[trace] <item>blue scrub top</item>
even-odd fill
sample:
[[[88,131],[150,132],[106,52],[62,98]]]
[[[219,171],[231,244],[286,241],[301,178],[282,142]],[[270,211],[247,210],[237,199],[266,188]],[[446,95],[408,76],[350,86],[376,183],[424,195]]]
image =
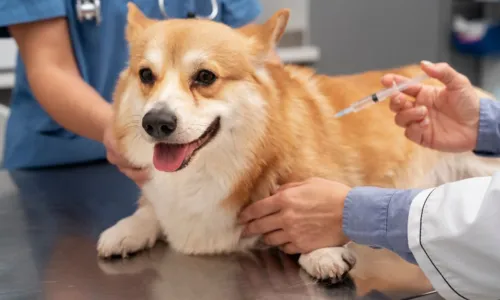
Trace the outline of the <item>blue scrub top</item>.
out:
[[[77,0],[0,0],[0,33],[5,31],[6,26],[58,17],[67,17],[73,50],[82,78],[95,89],[106,101],[111,102],[114,88],[119,74],[125,66],[128,56],[128,47],[124,37],[127,11],[127,0],[115,0],[101,1],[102,22],[97,26],[94,20],[78,22],[75,4]],[[64,129],[47,114],[36,100],[29,86],[23,61],[18,56],[16,70],[15,84],[12,94],[10,115],[7,125],[3,162],[6,169],[41,167],[87,162],[106,158],[105,146],[98,142],[84,138]],[[219,12],[216,20],[234,27],[239,27],[253,21],[261,11],[259,0],[218,0]],[[207,15],[211,12],[211,0],[164,0],[166,11],[170,18],[184,18],[195,6],[196,14]],[[163,19],[157,0],[134,0],[138,7],[150,18]]]

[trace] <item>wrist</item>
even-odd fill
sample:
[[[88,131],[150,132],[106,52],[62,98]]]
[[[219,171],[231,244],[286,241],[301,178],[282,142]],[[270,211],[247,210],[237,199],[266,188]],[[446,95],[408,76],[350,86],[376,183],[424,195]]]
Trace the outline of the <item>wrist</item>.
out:
[[[111,105],[110,106],[109,103],[107,108],[103,107],[101,111],[95,113],[99,115],[96,119],[97,124],[100,129],[100,138],[99,140],[102,144],[104,141],[106,132],[111,125],[112,127],[113,117],[113,111]]]
[[[339,224],[338,224],[341,229],[339,233],[339,244],[344,245],[350,242],[351,241],[349,237],[347,235],[344,230],[344,213],[346,201],[353,188],[346,186],[346,187],[343,193],[343,197],[341,197],[341,200],[339,204],[340,206],[340,210],[336,210],[341,212],[340,216],[337,218]]]

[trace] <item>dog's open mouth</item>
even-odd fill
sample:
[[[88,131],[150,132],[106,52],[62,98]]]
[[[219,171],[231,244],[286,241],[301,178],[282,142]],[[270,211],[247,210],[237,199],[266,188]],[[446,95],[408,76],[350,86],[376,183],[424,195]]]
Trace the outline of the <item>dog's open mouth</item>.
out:
[[[157,170],[167,172],[173,172],[178,171],[186,167],[196,152],[202,148],[214,138],[218,132],[220,127],[220,117],[217,117],[206,130],[197,140],[184,144],[179,144],[159,143],[155,144],[153,162],[154,166]]]

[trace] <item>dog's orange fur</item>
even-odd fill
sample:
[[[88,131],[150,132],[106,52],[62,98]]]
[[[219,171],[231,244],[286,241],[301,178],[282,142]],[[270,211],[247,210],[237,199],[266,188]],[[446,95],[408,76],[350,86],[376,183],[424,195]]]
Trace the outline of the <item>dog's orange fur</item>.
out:
[[[207,174],[222,174],[230,184],[227,188],[226,199],[216,199],[217,209],[228,211],[221,222],[224,230],[213,231],[214,239],[223,239],[228,226],[235,226],[226,235],[239,237],[240,228],[235,222],[238,212],[246,205],[267,196],[279,185],[315,177],[321,177],[342,182],[351,186],[366,185],[384,187],[407,188],[438,184],[435,180],[426,180],[444,154],[418,146],[406,138],[403,129],[394,124],[394,113],[390,111],[387,100],[361,112],[335,119],[334,114],[354,102],[383,88],[380,79],[385,73],[395,73],[411,78],[422,72],[418,65],[340,76],[317,75],[312,68],[271,63],[269,57],[284,31],[289,15],[288,9],[279,11],[263,25],[254,24],[235,30],[224,25],[204,20],[179,20],[157,21],[146,18],[133,4],[129,4],[127,38],[131,46],[130,66],[120,75],[114,97],[114,108],[116,112],[115,131],[119,147],[133,162],[141,160],[143,165],[150,167],[152,157],[145,157],[130,151],[135,145],[134,139],[140,138],[138,121],[123,118],[135,118],[131,104],[122,104],[127,88],[140,85],[140,97],[147,103],[158,91],[176,79],[180,85],[174,89],[179,101],[188,101],[193,110],[213,99],[239,98],[233,92],[244,84],[258,91],[265,104],[261,112],[245,111],[263,122],[244,119],[254,125],[262,125],[263,129],[239,128],[248,143],[245,153],[231,152],[234,165],[249,166],[239,170],[224,169],[222,160],[220,170],[203,171]],[[113,244],[122,235],[140,235],[124,225],[114,231],[109,231],[103,240],[100,252],[105,254],[137,250],[145,245],[122,246]],[[208,68],[217,74],[218,80],[211,86],[195,86],[190,83],[190,74],[201,68]],[[182,61],[185,54],[194,49],[201,49],[209,56],[188,69]],[[151,68],[158,78],[154,86],[141,85],[138,76],[139,69],[145,66]],[[142,196],[139,206],[151,210],[140,212],[146,216],[127,221],[137,225],[153,217],[151,199]],[[145,53],[155,42],[164,56],[160,65],[148,60]],[[214,150],[201,149],[193,160],[209,160],[215,157]],[[156,172],[156,182],[148,187],[150,192],[164,187],[161,181],[167,175]],[[184,251],[190,253],[225,252],[233,249],[208,248]],[[182,176],[176,173],[168,174],[170,180],[184,182],[191,166],[187,166]],[[200,233],[197,225],[180,232],[195,235]],[[178,193],[185,186],[176,186],[166,192]],[[149,153],[150,143],[143,141],[145,153]],[[441,85],[436,80],[426,80],[426,84]],[[334,272],[338,275],[347,267],[338,267]],[[156,209],[161,208],[163,199],[157,199]],[[202,233],[198,245],[206,245]],[[219,186],[212,189],[212,194],[221,192]],[[156,230],[159,225],[146,223]],[[235,245],[229,238],[225,245]],[[181,204],[185,199],[174,199]]]
[[[394,114],[389,109],[387,100],[362,112],[335,119],[334,114],[354,102],[382,88],[380,80],[385,73],[390,72],[410,77],[414,76],[420,72],[418,67],[412,66],[391,70],[368,72],[354,75],[331,77],[323,75],[314,75],[309,69],[293,66],[268,65],[268,69],[276,87],[270,87],[266,98],[270,104],[269,114],[272,118],[268,128],[268,134],[258,149],[253,176],[242,178],[242,182],[236,191],[234,199],[249,199],[240,195],[253,191],[257,187],[271,183],[284,183],[302,180],[312,177],[321,177],[340,181],[352,186],[367,185],[393,187],[398,185],[397,181],[406,175],[416,151],[424,151],[406,138],[402,129],[394,124]],[[422,168],[426,165],[422,159]]]
[[[339,76],[318,75],[312,68],[299,66],[268,63],[266,68],[273,82],[259,82],[269,104],[270,121],[266,137],[257,148],[252,170],[241,179],[226,203],[233,203],[239,208],[250,199],[257,200],[269,194],[276,184],[299,181],[312,177],[321,177],[340,181],[351,186],[367,185],[385,187],[408,187],[419,183],[419,178],[409,178],[408,169],[418,167],[422,168],[415,175],[430,171],[438,158],[438,154],[419,147],[404,136],[404,130],[394,124],[394,114],[388,107],[389,100],[361,112],[336,119],[332,115],[358,100],[383,88],[381,81],[383,74],[392,73],[411,78],[423,72],[417,64],[394,69],[365,72],[358,74]],[[289,14],[287,9],[277,13],[264,25],[250,24],[239,30],[244,34],[252,38],[277,27],[278,16]],[[424,84],[441,85],[437,80],[427,79]],[[270,49],[264,43],[260,48]],[[415,165],[415,157],[421,161]]]
[[[334,118],[335,112],[347,107],[352,103],[383,88],[380,82],[382,76],[389,72],[406,76],[410,78],[422,72],[417,64],[396,69],[373,71],[358,74],[334,77],[316,74],[312,69],[300,66],[267,63],[266,69],[272,78],[271,82],[261,81],[257,78],[252,78],[261,88],[269,105],[269,122],[266,137],[255,147],[254,168],[248,171],[235,187],[233,193],[225,202],[239,209],[251,199],[256,200],[268,195],[277,184],[302,180],[312,177],[320,177],[337,180],[352,186],[369,185],[393,187],[398,185],[397,181],[406,175],[414,153],[418,147],[404,136],[402,129],[394,124],[394,114],[388,109],[388,100],[357,114],[352,114],[339,119]],[[130,77],[137,75],[139,67],[148,66],[155,70],[155,66],[150,64],[141,56],[131,56],[129,71],[122,74],[116,88],[114,106],[119,106],[122,93]],[[227,53],[219,53],[220,59],[214,59],[222,65],[218,69],[222,72],[226,71],[233,74],[237,68],[242,72],[241,79],[250,76],[251,65],[241,66],[241,60],[227,60]],[[259,33],[275,29],[277,14],[265,25],[250,24],[238,30],[246,36],[255,38]],[[127,35],[131,42],[131,53],[143,53],[148,45],[143,37],[138,44],[134,38],[133,26],[128,28]],[[144,18],[139,12],[132,9],[129,18],[131,24],[141,27],[156,25],[152,20]],[[214,97],[223,83],[218,82],[216,87],[211,87],[208,91],[204,89],[199,92],[205,100]],[[177,50],[178,44],[172,43],[166,53],[187,51],[189,46]],[[128,133],[125,126],[117,126],[117,136],[119,140]],[[157,85],[152,89],[143,86],[145,96],[153,93],[162,85]],[[256,40],[260,42],[257,48],[268,50],[267,40]],[[169,39],[181,39],[185,33],[181,30],[177,36],[170,36]],[[163,75],[169,65],[165,64],[164,69],[156,72]],[[169,26],[186,26],[183,22]],[[425,83],[440,84],[431,79]],[[425,164],[430,168],[435,160],[431,160],[429,164]],[[197,27],[204,28],[201,24],[192,24]],[[186,85],[182,88],[188,91],[190,87]],[[289,14],[286,10],[280,14]]]
[[[223,202],[238,211],[251,200],[258,200],[268,195],[278,185],[314,177],[321,177],[340,181],[351,186],[367,185],[387,187],[401,186],[401,178],[406,178],[410,164],[416,165],[413,158],[416,151],[426,151],[405,138],[402,129],[394,124],[394,115],[388,108],[388,100],[361,112],[335,119],[334,114],[354,102],[383,88],[380,80],[383,75],[390,72],[411,78],[423,71],[416,64],[395,69],[374,71],[342,76],[317,75],[313,69],[301,66],[267,63],[266,68],[270,75],[271,81],[262,81],[255,77],[251,78],[260,88],[268,103],[269,122],[265,138],[259,141],[254,150],[252,169],[248,170],[234,187],[231,196]],[[154,71],[156,66],[150,64],[141,56],[147,46],[148,38],[137,39],[137,31],[149,26],[161,26],[158,22],[146,18],[131,4],[127,34],[131,47],[130,68],[121,74],[114,95],[114,108],[118,109],[124,89],[132,77],[136,77],[140,66],[150,66]],[[265,53],[271,48],[268,40],[262,38],[271,38],[272,32],[278,26],[277,19],[284,14],[288,19],[288,10],[281,10],[264,25],[250,24],[238,30],[247,38],[257,37],[256,49]],[[251,65],[241,64],[246,61],[239,57],[233,60],[228,59],[228,53],[218,52],[220,58],[213,58],[220,64],[219,71],[229,70],[232,75],[237,68],[242,74],[239,79],[251,76]],[[193,26],[202,31],[206,30],[207,35],[213,34],[200,19],[189,25],[180,20],[173,20],[169,26],[185,26],[185,30],[178,31],[176,36],[168,36],[170,40],[181,39]],[[116,136],[119,141],[130,132],[128,127],[116,122]],[[218,87],[200,91],[202,98],[209,99],[218,93],[222,83],[218,83]],[[183,44],[184,48],[178,48],[179,44],[171,43],[165,51],[169,53],[188,51],[190,45]],[[421,155],[421,167],[427,171],[431,169],[436,160]],[[164,70],[157,70],[158,74],[164,74],[166,68],[172,68],[175,62],[169,62],[173,65],[164,64]],[[144,96],[155,92],[143,86]],[[277,41],[283,32],[284,26],[275,38]],[[424,83],[440,84],[431,79]],[[228,45],[242,42],[232,40]],[[124,153],[123,143],[118,143]],[[185,91],[189,90],[189,86],[184,86]],[[162,86],[156,84],[155,89]]]

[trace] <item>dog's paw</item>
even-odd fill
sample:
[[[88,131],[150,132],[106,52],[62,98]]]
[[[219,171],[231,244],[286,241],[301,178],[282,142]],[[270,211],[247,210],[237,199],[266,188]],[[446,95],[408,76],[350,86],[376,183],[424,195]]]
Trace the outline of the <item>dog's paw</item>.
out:
[[[159,230],[158,225],[155,221],[148,220],[132,215],[132,216],[125,218],[106,230],[100,235],[97,248],[98,254],[101,257],[109,257],[115,255],[120,255],[126,258],[128,254],[137,252],[144,249],[153,247],[159,236]]]
[[[352,269],[356,262],[354,254],[349,250],[343,247],[332,247],[330,248],[324,248],[318,249],[306,254],[301,255],[298,261],[301,267],[311,276],[319,280],[329,280],[332,284],[341,281],[346,274]]]

